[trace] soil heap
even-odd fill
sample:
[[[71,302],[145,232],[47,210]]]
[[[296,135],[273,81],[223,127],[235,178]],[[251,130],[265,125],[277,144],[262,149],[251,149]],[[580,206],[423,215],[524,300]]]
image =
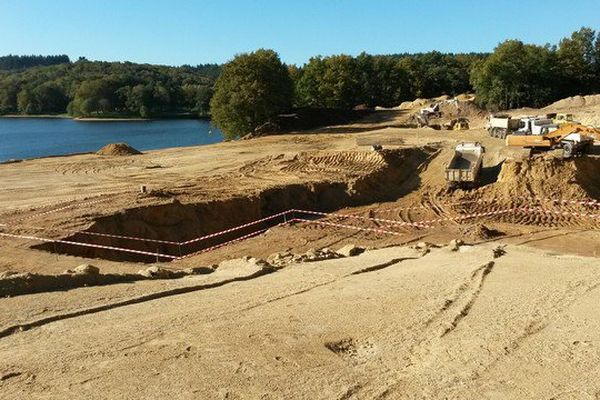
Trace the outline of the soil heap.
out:
[[[546,198],[564,200],[585,199],[589,198],[600,199],[600,160],[592,157],[584,157],[572,160],[566,160],[548,155],[544,157],[538,157],[521,161],[513,160],[507,160],[503,165],[498,178],[498,182],[490,188],[494,196],[499,199],[507,199]]]
[[[126,143],[112,143],[107,145],[102,148],[96,153],[97,155],[120,156],[137,155],[142,154],[141,152],[132,147]]]

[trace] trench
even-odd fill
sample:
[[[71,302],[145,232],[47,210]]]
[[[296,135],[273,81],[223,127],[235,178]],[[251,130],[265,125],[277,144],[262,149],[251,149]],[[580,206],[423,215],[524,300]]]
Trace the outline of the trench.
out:
[[[360,176],[345,180],[330,180],[275,186],[251,195],[241,195],[225,199],[184,204],[175,200],[168,204],[127,209],[117,214],[97,218],[88,229],[61,239],[67,241],[130,249],[179,257],[200,251],[282,223],[290,216],[282,216],[227,233],[184,245],[178,244],[141,241],[124,238],[98,236],[93,234],[118,235],[179,243],[226,230],[292,209],[299,209],[329,212],[350,206],[357,206],[386,201],[393,201],[416,189],[420,185],[419,171],[436,152],[434,148],[412,148],[380,152],[377,156],[384,159],[379,167]],[[37,250],[88,258],[147,263],[170,261],[153,256],[123,252],[108,249],[85,247],[63,243],[50,242],[33,246]]]

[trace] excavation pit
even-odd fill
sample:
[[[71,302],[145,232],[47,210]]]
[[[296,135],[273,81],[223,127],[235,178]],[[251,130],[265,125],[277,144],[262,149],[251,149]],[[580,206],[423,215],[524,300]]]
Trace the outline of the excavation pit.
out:
[[[230,241],[265,230],[294,218],[288,214],[272,216],[292,209],[315,210],[329,212],[345,207],[371,204],[375,202],[394,201],[419,186],[418,170],[428,161],[434,149],[417,149],[413,148],[379,152],[327,153],[309,159],[301,157],[294,163],[286,165],[287,170],[300,174],[313,168],[345,168],[340,162],[347,161],[354,171],[360,171],[360,162],[374,166],[343,180],[334,179],[272,187],[256,194],[190,204],[185,204],[175,201],[165,204],[127,209],[118,214],[99,217],[87,229],[63,238],[59,241],[45,243],[32,247],[39,250],[88,258],[150,263],[159,261],[163,262],[221,245]],[[132,251],[120,251],[113,248],[128,249]]]

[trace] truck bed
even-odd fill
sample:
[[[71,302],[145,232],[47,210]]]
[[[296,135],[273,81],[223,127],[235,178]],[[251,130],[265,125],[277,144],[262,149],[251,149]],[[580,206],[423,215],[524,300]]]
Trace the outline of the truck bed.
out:
[[[446,180],[450,183],[475,183],[479,174],[482,162],[482,147],[478,144],[463,144],[458,145],[454,155],[447,166],[445,173]]]
[[[474,164],[476,163],[479,158],[479,156],[473,153],[456,153],[449,165],[447,169],[455,169],[466,170],[471,169]]]

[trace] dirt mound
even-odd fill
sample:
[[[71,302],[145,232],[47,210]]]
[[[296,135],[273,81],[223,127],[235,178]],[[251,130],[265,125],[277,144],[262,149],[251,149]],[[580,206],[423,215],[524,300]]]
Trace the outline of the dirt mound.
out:
[[[377,152],[367,152],[346,151],[342,152],[318,152],[302,153],[286,165],[283,170],[289,172],[295,172],[305,174],[311,174],[315,173],[324,174],[328,174],[332,173],[339,174],[343,173],[352,176],[361,175],[367,172],[376,170],[385,166],[386,162],[384,154]]]
[[[440,110],[442,113],[444,119],[457,118],[461,117],[466,118],[472,119],[485,118],[486,112],[476,105],[473,101],[453,99],[446,101],[440,103]]]
[[[587,198],[600,199],[600,159],[589,157],[584,157],[572,160],[565,160],[553,157],[538,157],[521,161],[508,160],[503,164],[497,181],[490,189],[495,198],[509,200],[513,202],[518,199],[537,198],[562,199],[582,199]]]
[[[594,94],[596,95],[579,96],[581,95],[574,96],[559,100],[545,107],[545,109],[557,109],[574,108],[578,108],[588,106],[596,106],[600,105],[600,94]]]
[[[474,101],[476,97],[475,94],[469,93],[463,93],[456,96],[456,99],[462,101]]]
[[[503,233],[497,230],[488,228],[488,227],[480,223],[465,225],[461,227],[461,233],[464,238],[468,240],[474,240],[476,241],[481,240],[486,240],[494,238],[503,235]]]
[[[118,156],[137,155],[142,154],[141,152],[132,147],[126,143],[112,143],[105,146],[96,153],[98,155]]]
[[[406,101],[401,103],[397,108],[400,109],[413,109],[418,107],[422,107],[435,103],[435,100],[428,99],[424,98],[418,98],[413,101]]]

